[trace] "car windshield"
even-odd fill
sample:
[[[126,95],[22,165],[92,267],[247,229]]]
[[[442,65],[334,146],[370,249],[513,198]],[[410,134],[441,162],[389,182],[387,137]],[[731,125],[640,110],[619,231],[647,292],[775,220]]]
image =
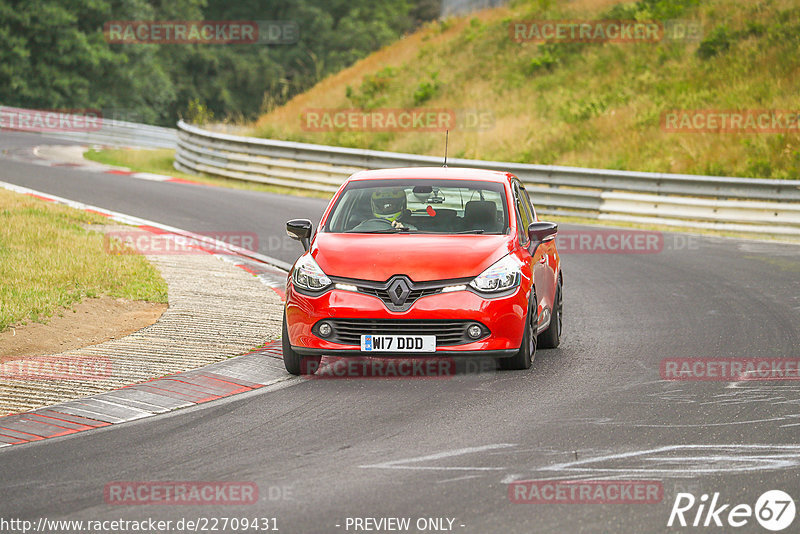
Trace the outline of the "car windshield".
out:
[[[333,208],[323,231],[338,233],[426,233],[449,234],[502,234],[508,231],[508,213],[503,183],[472,180],[399,180],[386,180],[353,181],[346,187]]]

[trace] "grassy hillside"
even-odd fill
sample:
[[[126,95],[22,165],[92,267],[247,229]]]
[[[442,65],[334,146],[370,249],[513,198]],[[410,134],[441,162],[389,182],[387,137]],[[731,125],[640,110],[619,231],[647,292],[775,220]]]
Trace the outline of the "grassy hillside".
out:
[[[800,133],[668,133],[661,128],[661,114],[670,109],[761,109],[800,110],[800,6],[796,0],[643,0],[634,3],[609,0],[513,1],[509,7],[482,11],[472,16],[433,23],[317,84],[314,88],[260,118],[251,130],[255,136],[433,155],[443,152],[444,135],[436,132],[311,132],[301,129],[301,114],[309,108],[438,108],[489,112],[493,117],[493,127],[452,130],[449,153],[454,157],[646,171],[800,179]],[[666,40],[654,43],[516,43],[509,37],[510,22],[536,19],[602,19],[651,20],[688,19],[701,23],[702,40]]]

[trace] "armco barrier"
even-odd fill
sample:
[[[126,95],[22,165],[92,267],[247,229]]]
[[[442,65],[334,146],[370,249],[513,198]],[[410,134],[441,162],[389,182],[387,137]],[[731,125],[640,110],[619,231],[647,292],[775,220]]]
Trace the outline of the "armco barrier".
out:
[[[591,169],[462,159],[448,159],[449,167],[468,167],[512,172],[523,180],[540,213],[570,215],[613,221],[624,221],[764,234],[800,236],[800,180],[776,180],[686,175]],[[349,175],[358,170],[412,166],[441,166],[442,159],[437,157],[337,147],[246,137],[208,131],[179,121],[175,168],[182,171],[333,193]]]
[[[61,139],[76,141],[82,144],[124,147],[128,146],[150,148],[160,148],[175,149],[177,144],[177,133],[175,129],[115,120],[104,120],[102,128],[95,132],[62,132],[55,134],[47,133]]]
[[[43,128],[40,133],[44,136],[73,141],[88,145],[119,146],[130,146],[152,148],[175,148],[177,143],[177,129],[167,128],[107,118],[97,109],[97,115],[92,128],[82,128],[63,129],[58,126]],[[0,129],[36,132],[35,126],[32,127],[29,120],[27,124],[15,124],[15,118],[27,116],[29,119],[37,115],[46,115],[48,110],[34,110],[4,106],[0,106]],[[54,111],[59,116],[63,116],[69,125],[71,118],[81,118],[71,113]]]

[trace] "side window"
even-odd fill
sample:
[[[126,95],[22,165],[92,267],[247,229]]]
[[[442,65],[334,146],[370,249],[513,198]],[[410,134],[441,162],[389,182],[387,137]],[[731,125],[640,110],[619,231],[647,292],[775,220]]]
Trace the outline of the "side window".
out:
[[[531,222],[535,222],[537,219],[535,210],[532,205],[528,194],[524,187],[521,183],[519,187],[520,188],[520,192],[525,208],[526,208]]]
[[[518,185],[515,182],[514,186],[515,204],[515,210],[517,214],[517,221],[519,229],[519,243],[525,245],[529,240],[527,232],[528,225],[532,222],[528,211],[525,206],[525,203],[520,192]]]

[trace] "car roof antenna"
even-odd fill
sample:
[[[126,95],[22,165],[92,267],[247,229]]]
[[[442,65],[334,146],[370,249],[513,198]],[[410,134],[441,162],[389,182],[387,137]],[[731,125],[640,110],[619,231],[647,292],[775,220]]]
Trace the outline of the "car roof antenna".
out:
[[[446,144],[444,156],[444,161],[443,168],[447,168],[447,154],[448,148],[449,134],[449,130],[446,130]]]

